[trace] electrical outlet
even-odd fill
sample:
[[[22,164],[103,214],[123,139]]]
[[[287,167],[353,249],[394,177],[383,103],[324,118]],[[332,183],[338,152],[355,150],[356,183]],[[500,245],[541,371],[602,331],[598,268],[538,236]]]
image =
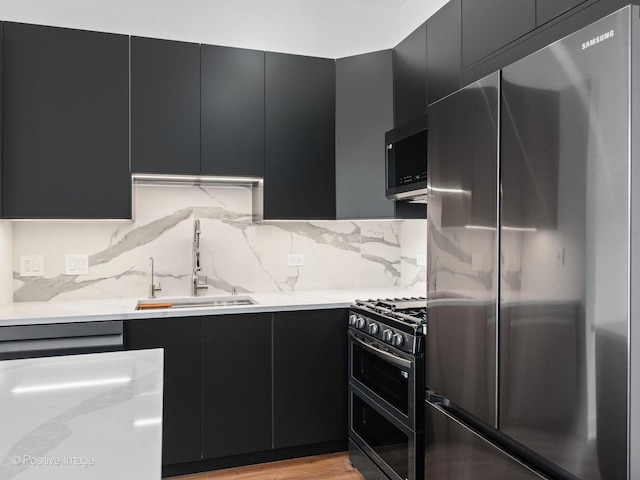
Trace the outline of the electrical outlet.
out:
[[[305,263],[304,254],[289,254],[287,258],[287,265],[290,267],[301,267],[305,265]]]
[[[20,276],[25,277],[40,277],[44,275],[44,255],[27,255],[25,256],[20,256]]]
[[[65,258],[65,275],[89,275],[89,265],[88,254],[67,254]]]
[[[426,266],[426,255],[416,255],[416,262],[417,266],[423,267]]]

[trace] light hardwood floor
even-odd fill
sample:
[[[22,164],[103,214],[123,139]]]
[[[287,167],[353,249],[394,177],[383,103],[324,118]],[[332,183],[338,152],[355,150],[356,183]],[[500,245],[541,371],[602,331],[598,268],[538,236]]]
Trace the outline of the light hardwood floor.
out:
[[[236,468],[179,477],[173,477],[177,480],[363,480],[363,478],[350,464],[347,453],[340,453],[336,454],[323,455]]]

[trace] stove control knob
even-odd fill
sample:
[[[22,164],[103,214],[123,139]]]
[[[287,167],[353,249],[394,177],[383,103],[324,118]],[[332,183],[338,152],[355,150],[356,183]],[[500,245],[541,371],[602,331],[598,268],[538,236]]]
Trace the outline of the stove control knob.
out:
[[[358,318],[357,315],[353,314],[352,313],[349,317],[349,326],[356,326],[357,318]]]
[[[358,329],[364,329],[366,325],[366,322],[364,318],[361,317],[357,319],[357,321],[356,325]]]
[[[379,327],[377,323],[371,322],[369,325],[369,332],[371,335],[375,335],[378,333],[379,329]]]
[[[404,342],[404,338],[403,335],[395,333],[393,336],[392,344],[397,347],[398,347],[402,346]]]
[[[385,329],[382,336],[383,340],[388,343],[391,343],[393,336],[393,332],[389,329]]]

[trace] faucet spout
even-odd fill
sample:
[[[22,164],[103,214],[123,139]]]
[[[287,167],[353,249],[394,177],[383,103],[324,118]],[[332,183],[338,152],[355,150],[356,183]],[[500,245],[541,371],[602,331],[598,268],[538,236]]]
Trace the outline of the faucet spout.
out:
[[[200,261],[200,239],[201,231],[199,218],[194,221],[194,227],[192,251],[192,268],[191,291],[191,295],[195,297],[198,296],[199,292],[208,288],[206,275],[203,278],[202,284],[200,279],[202,276],[197,273],[201,271]]]
[[[160,291],[162,290],[160,281],[157,286],[155,285],[154,280],[154,261],[153,257],[150,257],[151,275],[151,281],[149,291],[149,298],[152,299],[156,298],[156,292]]]

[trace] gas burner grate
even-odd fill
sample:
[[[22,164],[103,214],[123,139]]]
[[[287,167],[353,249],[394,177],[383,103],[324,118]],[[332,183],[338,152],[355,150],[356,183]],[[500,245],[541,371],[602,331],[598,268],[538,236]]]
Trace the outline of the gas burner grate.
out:
[[[406,313],[406,311],[413,311],[422,309],[426,309],[426,297],[403,297],[405,298],[385,299],[376,300],[370,301],[377,305],[395,311]]]

